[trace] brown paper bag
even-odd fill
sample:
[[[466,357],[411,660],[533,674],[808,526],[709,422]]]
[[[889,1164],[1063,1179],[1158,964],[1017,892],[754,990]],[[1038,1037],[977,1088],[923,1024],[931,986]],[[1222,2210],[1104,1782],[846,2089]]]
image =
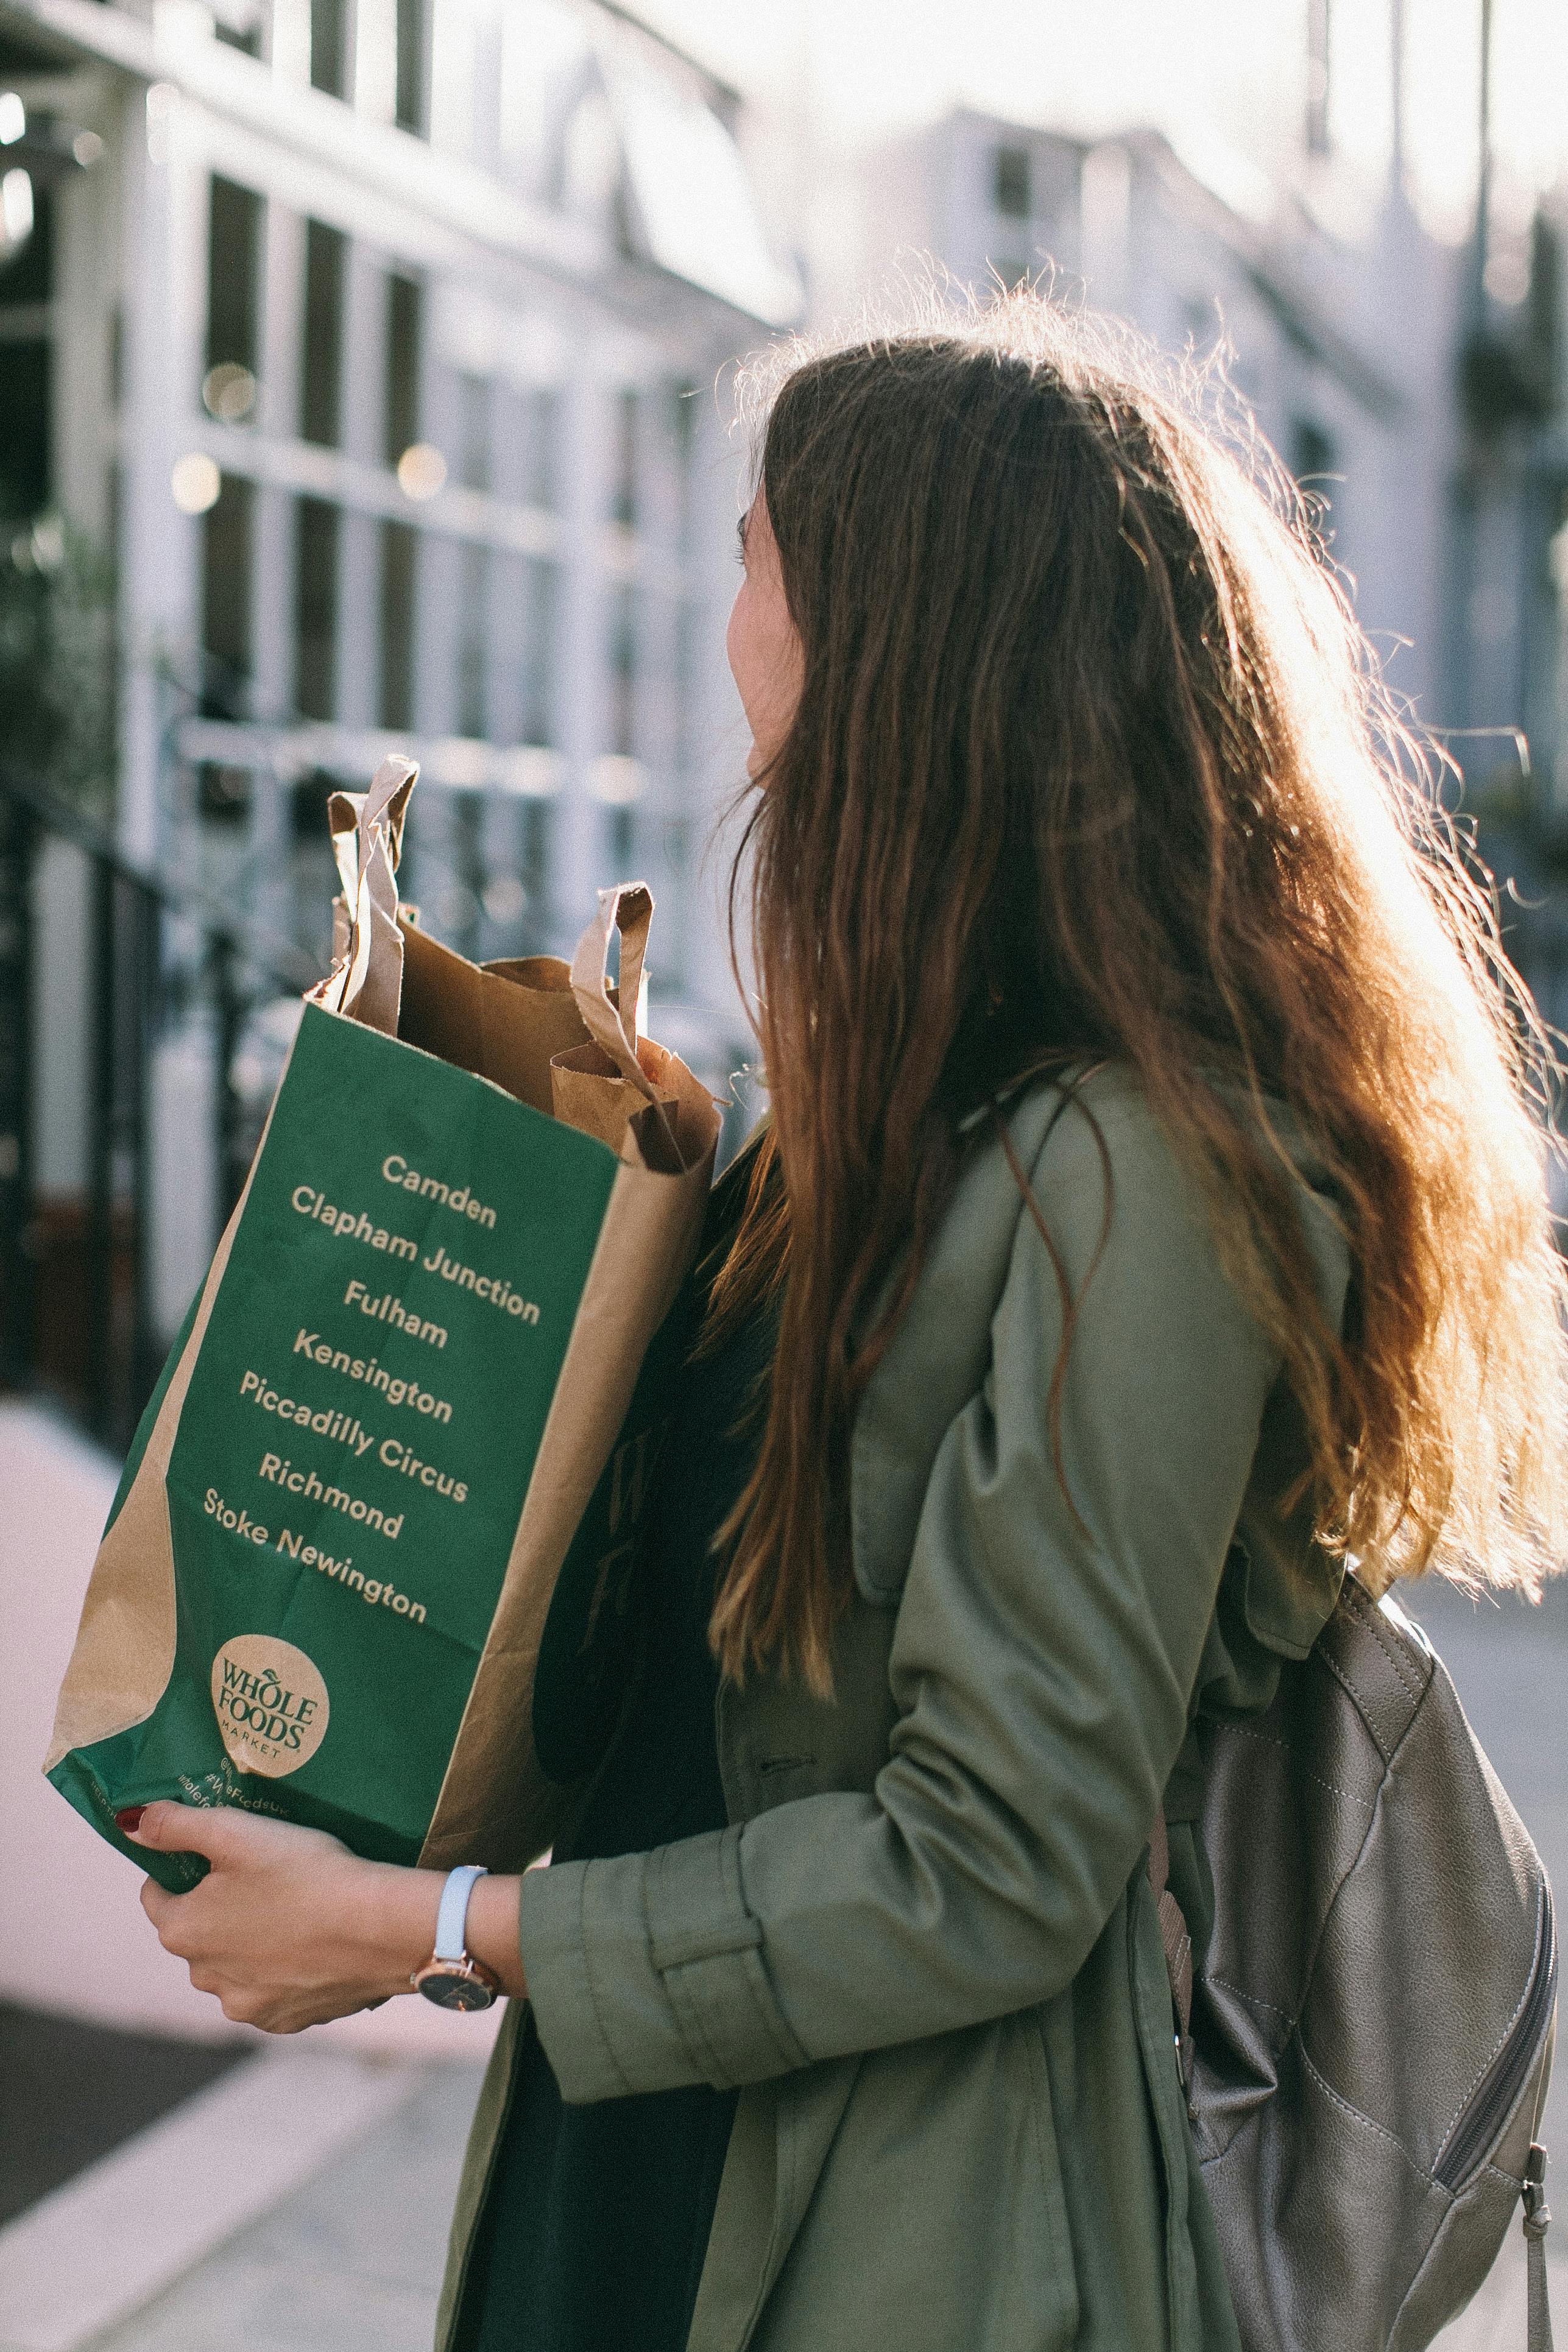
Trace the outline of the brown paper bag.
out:
[[[654,900],[645,883],[600,890],[598,910],[570,962],[544,955],[476,967],[407,922],[398,926],[403,967],[396,1034],[607,1143],[623,1160],[523,1508],[494,1620],[419,1862],[433,1868],[483,1858],[493,1867],[523,1867],[554,1838],[567,1799],[542,1775],[531,1744],[531,1696],[539,1647],[557,1575],[624,1418],[647,1344],[674,1300],[700,1236],[718,1139],[719,1108],[682,1062],[636,1028]],[[362,796],[336,794],[330,810],[346,902],[363,906],[358,929],[384,937],[384,879],[366,890],[358,856],[344,860],[363,820]],[[395,872],[413,772],[392,800],[391,862]],[[609,934],[620,929],[620,984],[607,982]]]
[[[476,968],[399,919],[395,874],[414,768],[391,759],[365,794],[333,794],[329,807],[342,887],[332,974],[315,990],[243,1195],[137,1436],[92,1576],[46,1769],[72,1804],[124,1852],[116,1809],[168,1794],[314,1821],[386,1859],[521,1867],[552,1842],[568,1798],[539,1768],[530,1721],[538,1644],[563,1565],[604,1543],[605,1475],[649,1341],[679,1292],[700,1234],[719,1127],[717,1106],[681,1062],[637,1034],[637,1004],[653,899],[641,883],[607,890],[570,967],[549,957]],[[383,1385],[411,1320],[393,1291],[437,1290],[441,1321],[467,1315],[466,1355],[425,1356],[458,1405],[418,1389],[417,1455],[379,1414],[370,1369],[306,1328],[346,1313],[343,1277],[358,1269],[382,1286],[395,1264],[398,1279],[379,1300],[356,1279],[353,1328],[379,1334]],[[500,1344],[540,1322],[510,1252],[521,1241],[558,1294],[531,1352]],[[465,1623],[436,1637],[443,1582],[462,1561]],[[395,1156],[420,1103],[423,1173]],[[421,1276],[412,1238],[388,1239],[418,1213],[429,1256]],[[608,940],[619,924],[624,990],[606,985]],[[595,1139],[593,1148],[541,1131],[535,1113]],[[267,1696],[291,1656],[308,1679]],[[517,1433],[524,1381],[533,1381],[526,1446]],[[302,1527],[310,1496],[330,1534]],[[321,1637],[325,1675],[299,1645]],[[337,1557],[341,1528],[357,1556]]]
[[[622,1161],[563,1365],[490,1633],[420,1862],[434,1868],[499,1854],[489,1867],[522,1868],[553,1840],[571,1798],[543,1777],[532,1747],[531,1699],[539,1647],[557,1578],[621,1427],[647,1343],[672,1305],[700,1238],[718,1139],[719,1107],[679,1058],[636,1031],[642,971],[654,902],[647,885],[636,882],[599,891],[599,914],[584,933],[569,967],[549,957],[483,969],[468,988],[465,1045],[479,1035],[521,1099],[525,1086],[545,1091],[538,1057],[547,1042],[571,1038],[548,1056],[548,1101],[553,1116],[616,1149]],[[405,930],[405,971],[436,973],[423,934]],[[609,936],[618,926],[622,943],[619,987],[606,981]],[[525,1014],[494,993],[495,982],[530,1001]],[[458,994],[448,983],[439,993],[448,1012]],[[624,1544],[625,1526],[609,1530]]]

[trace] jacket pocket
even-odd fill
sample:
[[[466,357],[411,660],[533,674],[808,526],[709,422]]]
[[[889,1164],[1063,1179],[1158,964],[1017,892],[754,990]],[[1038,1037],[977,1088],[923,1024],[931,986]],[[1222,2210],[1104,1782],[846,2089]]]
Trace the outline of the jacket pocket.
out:
[[[1034,2013],[1026,2011],[960,2032],[867,2053],[755,2334],[750,2352],[1071,2352],[1079,2334],[1079,2303],[1048,2076]]]
[[[1048,2250],[1047,2302],[1053,2333],[1041,2341],[1069,2346],[1077,2341],[1080,2314],[1080,2297],[1063,2176],[1060,2142],[1041,2010],[1025,2011],[1003,2022],[1017,2033],[1028,2085],[1028,2105],[1042,2231]]]

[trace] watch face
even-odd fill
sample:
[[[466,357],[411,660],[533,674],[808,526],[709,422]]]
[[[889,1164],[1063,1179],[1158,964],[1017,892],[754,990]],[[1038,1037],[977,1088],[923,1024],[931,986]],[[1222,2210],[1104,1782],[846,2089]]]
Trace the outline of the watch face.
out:
[[[476,1976],[458,1972],[432,1971],[418,1978],[417,1990],[426,1999],[445,2009],[467,2011],[483,2010],[491,2005],[495,1997],[491,1989]]]

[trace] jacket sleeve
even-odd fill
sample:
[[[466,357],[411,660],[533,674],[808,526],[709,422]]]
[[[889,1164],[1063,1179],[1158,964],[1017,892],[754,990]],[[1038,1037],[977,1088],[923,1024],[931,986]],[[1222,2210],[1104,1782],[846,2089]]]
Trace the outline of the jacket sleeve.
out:
[[[946,1430],[925,1496],[889,1664],[898,1719],[873,1792],[805,1796],[738,1825],[641,1854],[567,1864],[526,1874],[521,1903],[521,1951],[539,2032],[566,2099],[578,2102],[694,2083],[733,2086],[821,2059],[955,2030],[1054,1997],[1077,1974],[1136,1866],[1184,1732],[1190,1698],[1278,1358],[1221,1270],[1196,1190],[1178,1170],[1142,1100],[1123,1090],[1095,1107],[1111,1171],[1109,1234],[1090,1278],[1107,1200],[1100,1149],[1081,1110],[1057,1122],[1031,1177],[1079,1309],[1060,1404],[1062,1486],[1053,1456],[1047,1402],[1064,1321],[1058,1278],[1031,1216],[1020,1213],[983,1387]]]

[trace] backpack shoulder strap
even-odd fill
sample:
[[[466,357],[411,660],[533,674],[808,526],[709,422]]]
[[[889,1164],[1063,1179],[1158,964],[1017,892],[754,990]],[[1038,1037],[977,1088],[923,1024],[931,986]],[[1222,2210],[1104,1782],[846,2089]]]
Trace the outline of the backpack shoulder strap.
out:
[[[1545,2147],[1533,2143],[1529,2152],[1523,2199],[1523,2230],[1527,2242],[1527,2352],[1553,2352],[1545,2249],[1546,2231],[1551,2218],[1544,2193]]]

